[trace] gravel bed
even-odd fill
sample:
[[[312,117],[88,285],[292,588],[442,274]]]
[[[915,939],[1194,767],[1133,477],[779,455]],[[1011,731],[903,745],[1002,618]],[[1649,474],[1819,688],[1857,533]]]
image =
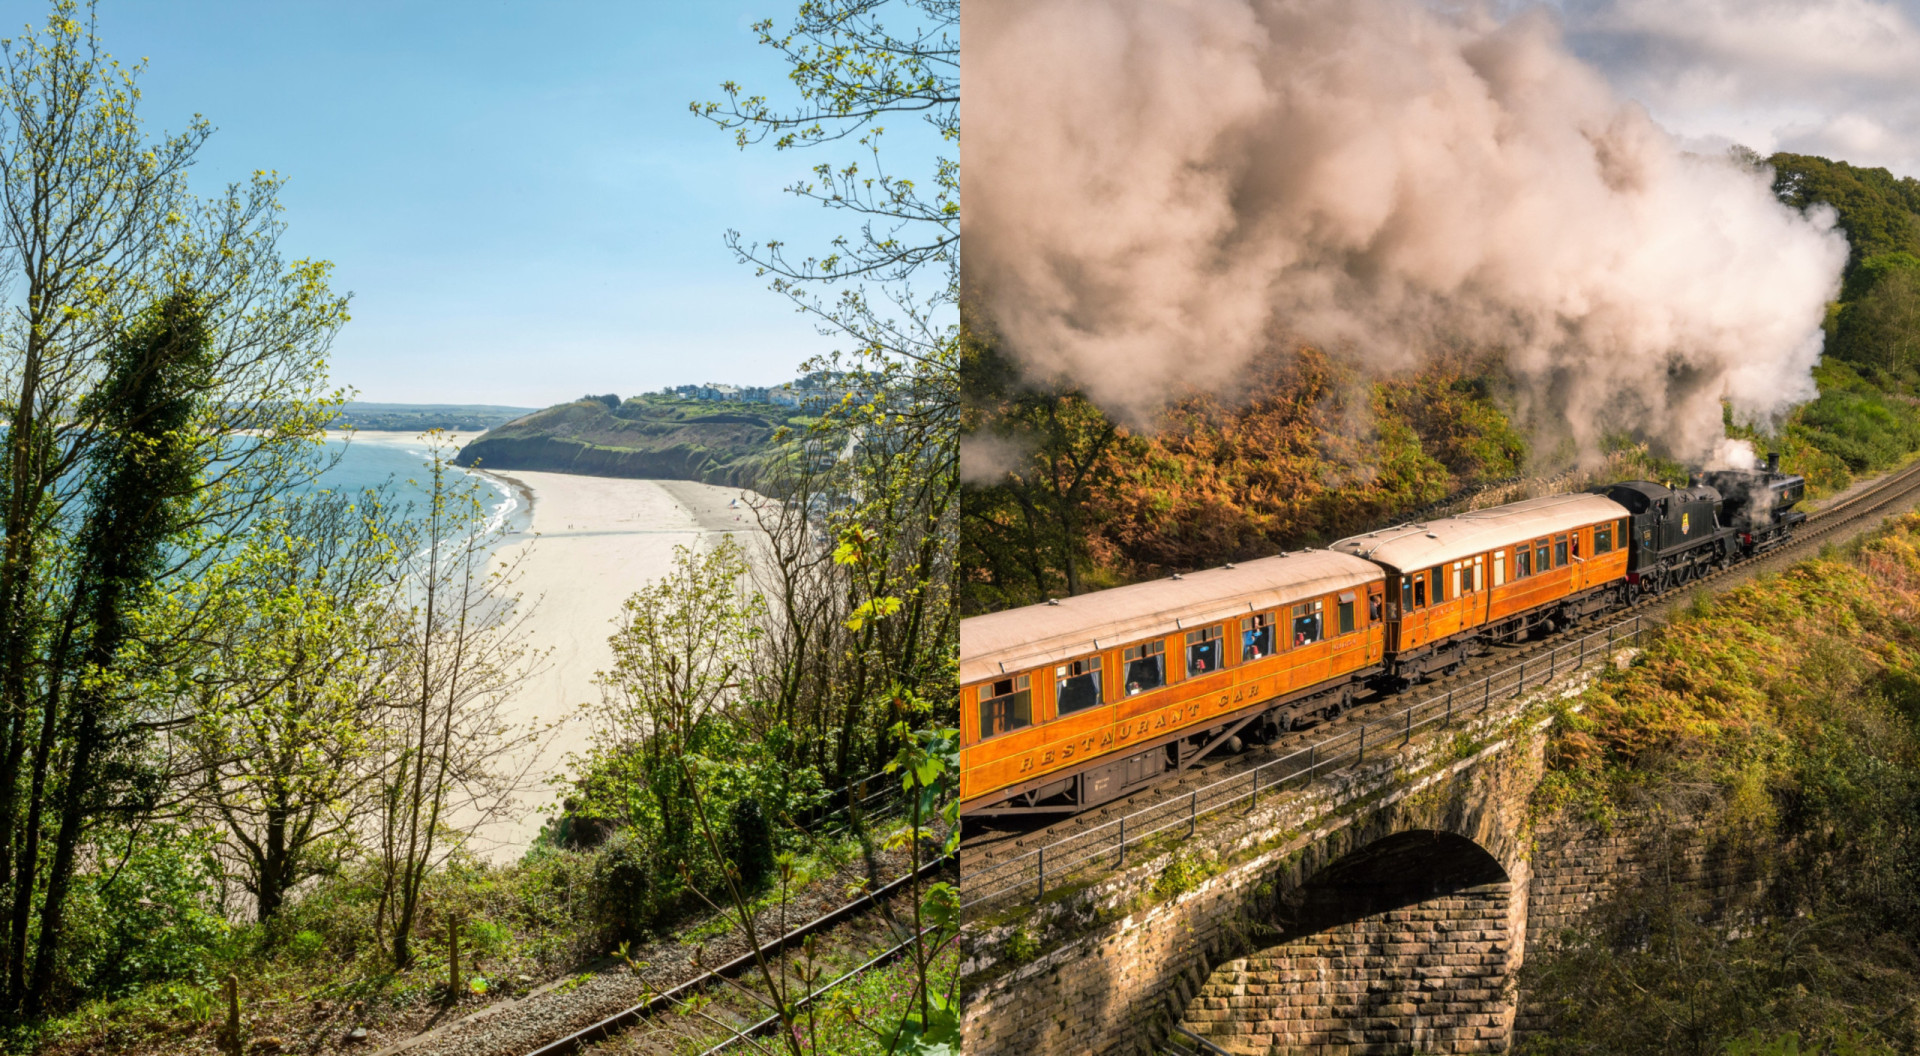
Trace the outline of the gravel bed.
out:
[[[639,1003],[652,993],[669,989],[750,950],[744,935],[738,928],[691,944],[669,937],[628,952],[642,967],[632,972],[625,966],[557,979],[519,998],[501,1001],[429,1033],[380,1049],[375,1056],[524,1056],[543,1045]],[[794,895],[785,909],[788,930],[846,903],[848,886],[866,879],[864,864],[856,860]],[[884,882],[905,874],[910,864],[903,850],[879,855]],[[781,934],[778,906],[761,911],[755,923],[764,942]]]

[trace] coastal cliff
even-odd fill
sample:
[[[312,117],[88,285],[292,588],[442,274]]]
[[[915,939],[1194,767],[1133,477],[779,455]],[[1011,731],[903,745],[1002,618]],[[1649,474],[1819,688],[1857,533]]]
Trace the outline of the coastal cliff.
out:
[[[767,455],[776,448],[779,429],[798,422],[787,408],[751,405],[720,411],[712,403],[692,403],[650,396],[629,399],[615,407],[600,399],[585,399],[535,412],[494,428],[466,445],[455,459],[460,466],[491,469],[547,471],[597,476],[689,480],[728,486],[752,485]]]

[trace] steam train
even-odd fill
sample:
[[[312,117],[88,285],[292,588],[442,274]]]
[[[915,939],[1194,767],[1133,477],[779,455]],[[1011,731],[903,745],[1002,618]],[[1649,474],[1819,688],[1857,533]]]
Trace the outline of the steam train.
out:
[[[1676,489],[1646,481],[1621,482],[1580,493],[1543,497],[1350,537],[1324,549],[1290,553],[965,619],[961,624],[962,813],[969,816],[1070,813],[1100,804],[1210,757],[1341,712],[1365,689],[1390,692],[1446,670],[1492,646],[1546,633],[1667,590],[1786,541],[1807,516],[1795,508],[1804,496],[1804,478],[1780,472],[1774,456],[1763,469],[1714,472]]]

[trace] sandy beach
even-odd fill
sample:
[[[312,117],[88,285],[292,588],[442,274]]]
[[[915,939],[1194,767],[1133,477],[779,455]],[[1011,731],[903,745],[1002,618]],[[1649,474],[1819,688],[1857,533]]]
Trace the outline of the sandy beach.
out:
[[[608,642],[623,601],[635,590],[670,571],[675,545],[714,545],[722,535],[753,530],[751,515],[728,505],[742,490],[693,482],[606,478],[542,472],[490,471],[486,474],[508,483],[531,508],[530,528],[498,548],[495,567],[518,563],[517,589],[534,608],[525,642],[532,650],[549,651],[541,669],[506,700],[507,715],[517,726],[559,724],[532,769],[541,787],[525,798],[513,820],[489,826],[476,849],[499,861],[522,853],[547,817],[536,808],[557,800],[559,792],[543,782],[566,769],[567,754],[586,750],[589,729],[579,706],[598,698],[594,675],[612,665]]]

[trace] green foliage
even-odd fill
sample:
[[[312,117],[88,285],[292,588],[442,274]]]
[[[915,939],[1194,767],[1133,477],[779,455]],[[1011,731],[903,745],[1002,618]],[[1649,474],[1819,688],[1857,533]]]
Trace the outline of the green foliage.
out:
[[[1866,382],[1845,363],[1828,360],[1816,369],[1815,378],[1820,384],[1820,397],[1796,410],[1786,429],[1788,438],[1841,461],[1852,473],[1875,471],[1895,464],[1920,447],[1920,409],[1913,401],[1889,394]]]
[[[60,966],[65,990],[75,999],[125,996],[148,984],[178,979],[204,986],[214,979],[213,966],[226,948],[232,931],[218,911],[217,895],[220,871],[212,851],[216,841],[209,832],[164,828],[126,834],[113,871],[82,873],[76,881],[69,912],[71,932],[63,946]],[[102,850],[114,854],[113,841],[106,841]]]
[[[1040,945],[1038,936],[1025,926],[1021,925],[1016,927],[1008,937],[1003,948],[1007,958],[1013,965],[1020,965],[1030,962],[1039,952]]]
[[[1912,1019],[1898,1014],[1920,982],[1920,838],[1910,823],[1920,807],[1920,518],[1908,515],[1851,552],[1830,554],[1737,589],[1704,611],[1682,614],[1628,669],[1604,674],[1581,699],[1585,710],[1557,716],[1549,748],[1551,770],[1537,792],[1536,811],[1607,819],[1675,857],[1640,874],[1547,957],[1531,958],[1522,984],[1553,1020],[1552,1035],[1527,1042],[1527,1052],[1908,1052],[1917,1040]],[[1687,885],[1684,849],[1689,839],[1707,840],[1721,860],[1749,860],[1770,881],[1765,890],[1730,897]]]
[[[465,949],[470,950],[473,956],[479,958],[497,958],[506,953],[512,945],[513,937],[511,929],[505,925],[484,919],[476,919],[468,921],[462,932],[462,942]]]
[[[296,933],[287,940],[286,949],[288,956],[297,962],[310,963],[318,959],[326,948],[326,940],[320,933],[312,930],[303,930]]]
[[[605,931],[608,943],[640,941],[650,935],[662,915],[661,888],[672,890],[672,863],[663,860],[636,830],[629,829],[617,833],[595,852],[591,888],[595,918]]]
[[[1884,386],[1912,393],[1920,379],[1920,259],[1902,251],[1868,259],[1848,284],[1858,291],[1843,304],[1836,322],[1832,349],[1834,354],[1869,372]]]
[[[1201,883],[1218,871],[1213,864],[1188,853],[1182,848],[1173,852],[1168,863],[1154,883],[1152,893],[1157,900],[1169,900],[1196,889]]]
[[[1766,160],[1775,170],[1774,191],[1786,203],[1802,210],[1816,203],[1826,203],[1836,208],[1850,245],[1849,272],[1868,258],[1895,251],[1920,254],[1920,188],[1920,181],[1907,177],[1896,178],[1885,168],[1862,168],[1816,156],[1777,153]]]

